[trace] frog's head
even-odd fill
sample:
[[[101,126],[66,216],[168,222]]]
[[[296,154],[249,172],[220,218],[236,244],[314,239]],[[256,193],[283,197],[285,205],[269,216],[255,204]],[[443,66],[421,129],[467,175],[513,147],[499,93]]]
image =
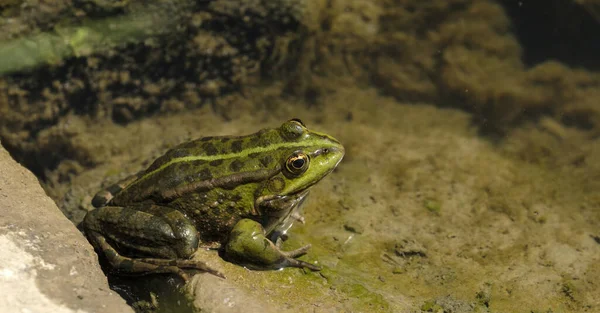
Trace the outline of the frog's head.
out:
[[[335,139],[328,135],[308,130],[304,124],[298,119],[293,119],[284,123],[276,130],[282,140],[276,153],[281,171],[278,175],[271,178],[261,193],[263,200],[299,195],[333,171],[342,159],[345,152],[344,147]]]
[[[277,173],[265,181],[255,195],[255,206],[263,218],[262,223],[268,234],[276,227],[286,228],[292,225],[288,217],[303,201],[309,188],[333,171],[342,159],[345,152],[344,147],[335,139],[328,135],[308,130],[300,120],[292,119],[276,129],[270,131],[272,146],[271,155],[277,159]]]

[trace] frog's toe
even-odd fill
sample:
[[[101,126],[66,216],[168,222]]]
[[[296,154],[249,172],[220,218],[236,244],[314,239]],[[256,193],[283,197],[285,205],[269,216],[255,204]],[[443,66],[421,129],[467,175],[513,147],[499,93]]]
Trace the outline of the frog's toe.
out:
[[[297,249],[290,251],[282,251],[282,254],[289,258],[295,258],[303,255],[306,254],[311,247],[311,244],[309,244]]]
[[[188,274],[183,271],[182,269],[175,266],[164,266],[157,269],[159,270],[154,271],[154,273],[160,273],[160,272],[177,275],[178,276],[187,284],[188,283],[190,279]]]
[[[182,261],[186,261],[190,263],[182,267],[191,269],[195,269],[204,272],[206,272],[221,278],[226,279],[226,276],[222,273],[217,270],[210,267],[203,262],[199,261],[189,260],[180,260]]]
[[[280,251],[285,258],[283,266],[287,267],[291,267],[308,268],[315,271],[319,271],[321,268],[313,264],[303,261],[296,259],[296,258],[306,254],[311,247],[311,243],[300,248],[290,251]]]
[[[212,268],[205,263],[197,260],[179,259],[167,260],[169,259],[158,259],[149,258],[145,259],[136,259],[139,261],[146,263],[164,267],[169,268],[178,268],[177,275],[182,276],[179,272],[183,273],[182,269],[193,269],[208,273],[225,279],[226,277],[220,272]]]
[[[320,267],[310,263],[296,259],[292,258],[286,258],[284,262],[284,267],[292,267],[303,268],[307,268],[314,271],[320,271],[321,269]]]
[[[302,216],[299,212],[295,212],[291,214],[291,217],[295,220],[301,223],[301,224],[305,224],[305,220],[304,216]]]

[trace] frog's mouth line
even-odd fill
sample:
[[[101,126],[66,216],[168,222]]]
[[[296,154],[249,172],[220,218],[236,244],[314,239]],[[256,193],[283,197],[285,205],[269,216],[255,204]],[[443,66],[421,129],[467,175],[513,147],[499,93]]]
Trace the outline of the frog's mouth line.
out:
[[[262,196],[256,199],[255,204],[255,206],[263,206],[268,203],[280,200],[282,200],[294,198],[305,198],[309,191],[311,191],[306,188],[305,188],[294,193],[290,193],[285,195],[272,195]]]

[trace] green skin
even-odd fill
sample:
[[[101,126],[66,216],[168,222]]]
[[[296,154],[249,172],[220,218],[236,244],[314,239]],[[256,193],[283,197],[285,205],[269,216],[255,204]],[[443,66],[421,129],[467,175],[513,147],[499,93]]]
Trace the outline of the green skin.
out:
[[[338,141],[327,135],[310,131],[299,120],[293,119],[274,129],[265,129],[247,136],[207,137],[181,144],[157,159],[149,168],[98,193],[91,202],[98,209],[88,212],[83,222],[83,228],[93,245],[105,254],[109,262],[118,273],[142,274],[149,273],[175,273],[187,281],[189,276],[181,269],[198,269],[223,277],[221,273],[210,268],[200,261],[189,259],[200,246],[221,246],[225,259],[253,268],[270,269],[289,267],[305,267],[315,270],[320,268],[295,258],[306,253],[310,245],[288,252],[280,251],[281,236],[299,216],[298,209],[308,193],[308,189],[332,171],[344,156],[344,148]]]

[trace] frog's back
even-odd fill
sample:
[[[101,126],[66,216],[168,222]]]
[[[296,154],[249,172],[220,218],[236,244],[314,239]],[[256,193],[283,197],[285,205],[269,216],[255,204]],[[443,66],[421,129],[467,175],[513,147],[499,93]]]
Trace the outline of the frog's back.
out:
[[[247,136],[230,136],[206,137],[184,143],[173,148],[157,159],[145,170],[101,192],[104,204],[110,201],[111,205],[125,205],[150,200],[157,202],[167,202],[189,192],[221,188],[229,189],[242,184],[262,181],[274,175],[280,171],[280,161],[273,150],[286,149],[285,140],[276,129],[266,129]]]

